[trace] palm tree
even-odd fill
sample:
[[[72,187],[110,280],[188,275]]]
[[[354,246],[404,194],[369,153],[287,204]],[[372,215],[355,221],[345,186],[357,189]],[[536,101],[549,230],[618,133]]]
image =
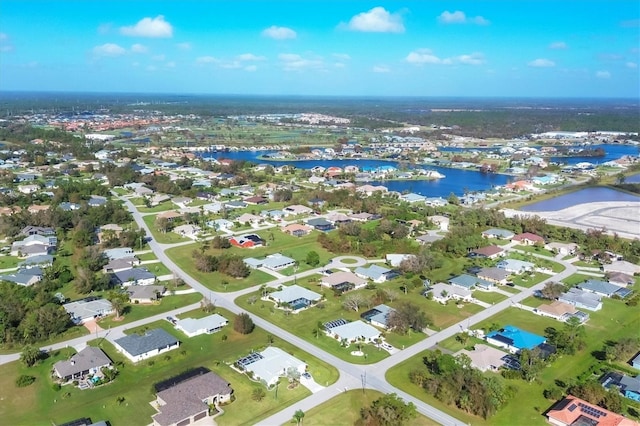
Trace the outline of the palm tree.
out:
[[[125,293],[121,293],[117,291],[112,291],[108,294],[107,298],[111,303],[112,307],[116,314],[116,319],[121,317],[128,302],[128,295]]]
[[[294,413],[293,418],[298,426],[302,424],[303,419],[305,415],[305,413],[301,410],[299,409]]]

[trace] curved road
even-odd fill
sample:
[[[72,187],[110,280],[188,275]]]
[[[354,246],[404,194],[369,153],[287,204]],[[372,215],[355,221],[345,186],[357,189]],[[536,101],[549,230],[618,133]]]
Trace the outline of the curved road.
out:
[[[374,364],[364,365],[352,364],[325,352],[316,346],[290,333],[255,315],[250,315],[257,326],[293,344],[312,355],[329,363],[338,369],[340,376],[337,382],[286,408],[261,422],[262,425],[279,425],[290,422],[295,411],[299,409],[306,411],[349,389],[365,387],[378,390],[384,393],[396,393],[407,401],[414,403],[420,413],[443,425],[462,426],[463,422],[396,388],[386,381],[385,374],[393,366],[434,346],[439,342],[490,317],[532,295],[534,291],[543,288],[547,281],[559,281],[575,273],[576,268],[569,263],[552,259],[564,265],[565,270],[544,281],[482,311]],[[165,249],[185,243],[169,244],[161,244],[151,239],[148,244],[160,261],[195,290],[206,296],[215,297],[215,304],[234,313],[245,312],[233,302],[238,296],[255,291],[258,286],[231,293],[220,293],[212,291],[186,273],[165,254]],[[111,340],[123,336],[125,330],[197,308],[199,303],[123,325],[42,348],[48,350],[80,345],[99,336]],[[136,222],[148,235],[152,235],[141,214],[128,199],[120,197],[132,214]],[[20,354],[0,355],[0,364],[17,360]],[[295,277],[282,277],[267,284],[276,286],[289,281],[293,281]],[[303,275],[318,273],[323,267],[307,272]]]

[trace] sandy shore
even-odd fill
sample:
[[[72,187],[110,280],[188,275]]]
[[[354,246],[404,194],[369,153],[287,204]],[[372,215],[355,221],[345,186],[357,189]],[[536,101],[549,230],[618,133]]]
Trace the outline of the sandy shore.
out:
[[[640,201],[636,202],[593,202],[580,204],[560,210],[554,211],[528,212],[510,209],[502,209],[507,217],[522,216],[537,216],[544,219],[550,224],[586,230],[591,229],[603,229],[610,234],[616,234],[624,238],[633,239],[640,238]]]

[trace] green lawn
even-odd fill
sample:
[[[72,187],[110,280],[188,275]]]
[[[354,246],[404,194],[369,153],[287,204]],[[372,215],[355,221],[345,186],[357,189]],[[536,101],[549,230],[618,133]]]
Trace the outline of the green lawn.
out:
[[[157,259],[157,256],[152,252],[146,252],[148,253],[136,254],[136,256],[140,261],[155,260]]]
[[[177,206],[170,201],[167,201],[152,207],[148,207],[144,206],[144,201],[141,206],[137,204],[137,208],[140,213],[157,213],[170,210],[178,208]]]
[[[531,253],[533,253],[553,258],[554,256],[555,258],[555,253],[542,247],[525,245],[518,245],[514,246],[514,250],[515,249]]]
[[[2,255],[1,257],[0,255],[0,269],[4,269],[15,268],[17,267],[18,263],[22,262],[25,259],[19,259],[18,257],[10,256],[6,256]]]
[[[351,390],[339,394],[328,401],[306,412],[302,423],[306,426],[348,425],[352,425],[356,424],[360,418],[360,409],[370,406],[372,402],[383,396],[383,394],[374,390],[367,389],[365,390]],[[410,422],[411,425],[422,426],[437,425],[437,423],[419,414],[418,416]],[[288,423],[284,425],[295,424],[295,419]]]
[[[61,334],[53,338],[43,341],[36,343],[40,347],[45,348],[48,346],[56,343],[83,336],[89,333],[88,329],[83,326],[73,326]],[[14,353],[20,351],[21,347],[14,347],[14,346],[6,344],[0,347],[0,354],[9,354]]]
[[[543,414],[554,402],[544,399],[543,390],[555,385],[556,380],[567,382],[575,378],[598,362],[593,354],[601,351],[606,340],[616,341],[623,337],[636,336],[640,325],[640,319],[635,308],[628,307],[621,301],[605,299],[603,309],[596,312],[589,312],[591,319],[585,324],[586,338],[586,348],[572,356],[563,355],[550,366],[545,368],[536,382],[526,383],[520,380],[510,380],[505,383],[516,387],[516,395],[494,416],[487,420],[468,415],[455,408],[445,406],[425,391],[409,382],[408,372],[416,368],[423,368],[421,360],[424,354],[420,354],[390,369],[387,374],[387,378],[391,384],[456,417],[466,423],[477,425],[513,425],[516,418],[518,424],[545,425]],[[475,328],[487,327],[494,323],[502,326],[510,324],[541,335],[547,327],[561,328],[562,324],[549,318],[540,317],[532,313],[514,308],[509,308],[479,324]],[[446,341],[440,344],[450,350],[457,350],[458,342],[450,342]]]
[[[570,286],[574,286],[583,282],[590,279],[594,279],[597,278],[589,275],[585,275],[578,273],[577,273],[565,278],[562,282],[565,284]]]
[[[67,386],[58,391],[53,390],[49,373],[55,361],[69,358],[70,349],[55,352],[52,357],[33,368],[28,368],[17,362],[0,365],[0,385],[5,390],[0,408],[3,424],[19,425],[34,424],[58,424],[82,417],[89,417],[94,421],[107,420],[113,425],[148,425],[155,411],[149,403],[154,398],[152,385],[191,368],[202,366],[209,368],[229,381],[233,389],[236,400],[225,407],[225,414],[215,420],[221,425],[252,424],[309,395],[309,391],[301,386],[289,391],[284,384],[280,384],[277,401],[274,392],[268,392],[266,398],[258,403],[251,400],[251,391],[259,385],[231,369],[227,364],[252,351],[262,349],[267,344],[267,333],[259,328],[249,335],[241,335],[229,328],[223,332],[228,337],[226,341],[221,340],[223,334],[205,335],[188,339],[174,331],[168,322],[162,321],[152,325],[164,328],[181,339],[181,348],[134,365],[117,352],[109,342],[100,339],[90,343],[100,346],[114,362],[122,362],[118,377],[111,384],[90,390],[81,390]],[[274,338],[273,344],[291,353],[308,364],[310,372],[317,378],[321,377],[332,383],[338,378],[335,368],[303,352],[284,341]],[[37,378],[33,385],[23,388],[17,388],[14,383],[18,374],[30,374]],[[223,315],[231,318],[232,314],[223,310],[217,310]],[[124,402],[118,404],[117,397],[124,397]]]
[[[160,262],[153,262],[155,263],[150,263],[142,265],[139,266],[146,269],[150,272],[159,277],[159,276],[168,275],[172,274],[173,272],[168,269],[165,265]]]
[[[527,273],[515,276],[512,281],[515,285],[529,288],[537,284],[552,276],[544,273],[536,272],[531,274],[527,274]]]
[[[497,292],[493,292],[477,291],[477,290],[472,293],[474,298],[484,302],[492,304],[500,302],[508,298],[506,296]]]
[[[163,297],[159,304],[129,304],[122,320],[115,321],[113,316],[107,317],[99,321],[99,325],[103,328],[115,327],[145,318],[151,316],[195,303],[202,299],[201,293],[191,293],[184,295],[176,295]]]

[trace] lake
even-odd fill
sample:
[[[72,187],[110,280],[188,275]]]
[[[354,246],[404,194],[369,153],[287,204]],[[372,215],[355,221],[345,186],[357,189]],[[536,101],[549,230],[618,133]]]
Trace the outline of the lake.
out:
[[[520,208],[520,210],[529,212],[550,211],[555,211],[570,207],[579,204],[593,202],[621,201],[625,202],[634,201],[640,202],[640,196],[604,187],[592,187],[580,190],[553,198],[542,201]]]
[[[429,165],[416,165],[416,167],[438,171],[447,177],[437,180],[402,180],[365,182],[374,185],[383,185],[391,191],[403,192],[405,191],[417,193],[429,197],[440,197],[447,198],[452,192],[458,196],[462,196],[466,192],[478,192],[490,190],[497,186],[507,184],[512,177],[507,175],[497,174],[485,174],[477,171],[438,167]],[[256,163],[266,163],[274,166],[291,165],[301,169],[310,169],[317,166],[325,167],[355,165],[362,169],[374,169],[391,165],[398,168],[398,162],[369,159],[341,159],[297,161],[265,161],[257,158],[274,151],[230,151],[228,152],[214,152],[202,154],[204,158],[229,159],[250,161]]]

